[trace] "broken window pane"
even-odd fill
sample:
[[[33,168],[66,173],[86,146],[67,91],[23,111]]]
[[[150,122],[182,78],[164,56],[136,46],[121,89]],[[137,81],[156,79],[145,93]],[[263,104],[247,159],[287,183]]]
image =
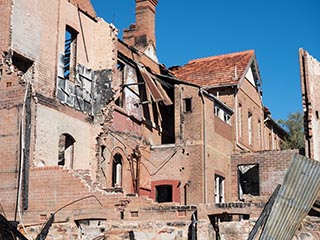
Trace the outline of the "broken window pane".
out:
[[[76,60],[76,46],[77,32],[74,30],[67,26],[66,29],[65,36],[64,55],[64,78],[69,80],[74,81],[74,75]]]

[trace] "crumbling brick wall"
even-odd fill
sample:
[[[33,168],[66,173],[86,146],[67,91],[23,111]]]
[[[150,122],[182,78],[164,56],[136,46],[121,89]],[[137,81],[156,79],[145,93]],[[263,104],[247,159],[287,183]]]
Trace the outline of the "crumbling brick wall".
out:
[[[4,209],[11,209],[15,207],[18,181],[18,175],[21,156],[26,160],[23,167],[25,171],[29,160],[29,152],[27,148],[24,152],[22,149],[22,142],[28,143],[30,139],[30,133],[27,126],[30,122],[31,116],[27,118],[25,116],[26,112],[30,112],[31,108],[30,104],[31,94],[31,87],[25,83],[32,78],[32,67],[22,65],[20,61],[13,57],[11,50],[0,59],[3,64],[0,68],[1,69],[0,80],[0,114],[1,118],[0,123],[0,148],[1,152],[0,171],[0,178],[2,183],[0,187],[1,194],[0,201]],[[11,212],[8,216],[13,216]],[[24,171],[24,178],[26,175]],[[24,183],[23,183],[26,188],[25,181]]]
[[[0,27],[0,52],[2,55],[3,51],[7,51],[9,47],[9,43],[10,25],[10,17],[12,6],[12,1],[6,0],[1,0],[0,3],[0,14],[1,18]]]
[[[101,109],[112,95],[111,83],[112,71],[116,64],[116,53],[115,48],[117,32],[114,26],[108,24],[101,19],[95,19],[95,13],[89,1],[75,1],[71,2],[64,0],[43,2],[42,0],[35,5],[33,1],[9,0],[0,2],[2,20],[0,24],[0,47],[1,51],[0,72],[0,106],[1,120],[0,151],[4,153],[0,163],[2,168],[0,173],[4,191],[1,195],[1,202],[5,210],[14,208],[16,201],[16,192],[18,181],[19,164],[21,148],[25,148],[24,154],[23,187],[23,198],[27,198],[28,186],[28,168],[33,165],[41,166],[46,165],[57,165],[59,142],[59,135],[64,134],[73,134],[78,144],[74,149],[75,168],[89,168],[94,179],[98,167],[96,161],[97,136],[101,129],[99,125],[102,116]],[[57,100],[56,95],[59,53],[64,51],[66,25],[74,28],[78,32],[77,63],[80,63],[93,74],[94,81],[91,94],[93,98],[91,103],[93,110],[85,113]],[[26,112],[22,113],[24,98],[26,90],[28,90],[24,108]],[[100,113],[100,118],[94,118],[91,113]],[[67,94],[70,89],[66,89]],[[28,208],[27,203],[24,207]]]
[[[306,156],[313,159],[320,161],[320,147],[319,138],[320,126],[319,122],[320,108],[320,98],[319,94],[320,86],[320,62],[316,59],[311,56],[307,51],[301,49],[299,50],[300,70],[301,79],[302,99],[304,115],[305,143]]]
[[[235,154],[231,156],[231,164],[232,188],[232,195],[233,201],[238,201],[238,186],[239,182],[238,177],[238,166],[243,165],[258,164],[259,168],[260,196],[268,198],[273,192],[277,185],[282,183],[285,173],[294,154],[298,154],[298,150],[286,150],[282,151],[268,151],[252,153],[243,153]]]
[[[82,231],[84,235],[92,233],[104,235],[109,237],[122,236],[127,236],[129,231],[133,231],[137,237],[141,236],[145,234],[152,236],[167,234],[170,239],[180,239],[174,237],[181,236],[182,240],[187,238],[189,226],[191,222],[191,215],[198,209],[194,206],[182,206],[172,203],[167,203],[159,204],[146,197],[140,197],[132,195],[128,196],[121,193],[107,193],[91,183],[90,178],[85,178],[86,174],[65,169],[61,167],[43,167],[30,169],[30,205],[28,210],[23,212],[22,219],[24,224],[28,225],[28,230],[34,235],[40,231],[40,227],[45,220],[55,211],[66,204],[85,196],[95,195],[102,205],[94,198],[90,198],[67,207],[59,212],[55,216],[55,222],[48,235],[57,237],[58,236],[69,239],[76,238]],[[94,222],[100,220],[99,226]],[[76,227],[76,222],[78,225],[78,230]],[[80,226],[83,222],[84,226]],[[103,227],[103,231],[99,232]]]

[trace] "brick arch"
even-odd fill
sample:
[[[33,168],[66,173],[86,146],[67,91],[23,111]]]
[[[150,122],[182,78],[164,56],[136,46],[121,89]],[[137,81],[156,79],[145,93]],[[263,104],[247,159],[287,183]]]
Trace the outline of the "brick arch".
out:
[[[122,148],[118,146],[117,146],[113,148],[111,152],[111,158],[116,154],[120,154],[124,160],[125,159],[127,158],[127,152]]]
[[[113,176],[113,171],[115,170],[113,166],[114,162],[114,159],[117,155],[121,157],[122,172],[121,177],[121,187],[124,193],[132,193],[133,191],[133,187],[131,174],[129,161],[128,160],[128,156],[126,152],[122,147],[117,146],[112,149],[108,163],[109,164],[108,173],[109,177],[107,178],[108,180],[108,184],[107,182],[108,187],[115,187],[113,184],[114,181]]]

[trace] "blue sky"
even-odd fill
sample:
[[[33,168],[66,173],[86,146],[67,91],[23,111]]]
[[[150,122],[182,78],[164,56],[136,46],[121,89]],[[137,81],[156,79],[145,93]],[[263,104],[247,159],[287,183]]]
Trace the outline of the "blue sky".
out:
[[[245,1],[233,0],[226,1],[206,0],[189,1],[185,0],[159,0],[156,18],[157,55],[160,61],[168,67],[175,65],[183,65],[193,59],[252,49],[255,50],[263,84],[263,103],[270,109],[275,120],[287,118],[288,114],[302,110],[299,64],[298,59],[298,49],[302,47],[320,61],[320,0],[277,0],[259,1],[249,0]],[[98,16],[115,25],[121,32],[131,24],[135,22],[135,0],[91,0]]]

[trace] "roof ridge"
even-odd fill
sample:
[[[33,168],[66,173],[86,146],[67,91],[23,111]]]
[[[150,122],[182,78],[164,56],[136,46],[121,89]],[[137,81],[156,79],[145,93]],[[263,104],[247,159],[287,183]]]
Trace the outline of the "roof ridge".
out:
[[[202,62],[224,57],[229,56],[229,57],[238,55],[243,54],[250,53],[254,54],[254,50],[252,49],[248,50],[245,50],[240,52],[236,52],[230,53],[219,55],[206,57],[202,58],[194,59],[189,61],[188,64],[199,62]]]

